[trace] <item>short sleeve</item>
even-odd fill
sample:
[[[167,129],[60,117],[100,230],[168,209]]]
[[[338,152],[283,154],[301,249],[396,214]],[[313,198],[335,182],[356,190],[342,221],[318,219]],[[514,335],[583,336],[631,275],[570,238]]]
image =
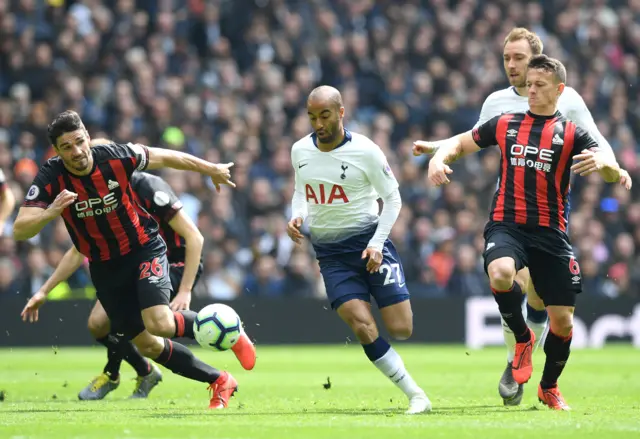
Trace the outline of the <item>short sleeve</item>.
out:
[[[28,207],[37,207],[45,209],[52,203],[55,197],[52,191],[53,184],[51,170],[48,165],[44,165],[39,171],[28,190],[24,199],[23,206]]]
[[[475,143],[481,148],[485,148],[496,145],[498,144],[496,136],[496,132],[499,119],[500,120],[501,116],[495,116],[472,130],[472,136]]]
[[[372,149],[365,152],[365,172],[369,180],[376,191],[381,198],[385,198],[399,187],[399,185],[390,167],[384,154],[377,144],[373,144]]]
[[[133,167],[130,166],[124,167],[132,173],[135,171],[142,171],[147,168],[149,161],[149,151],[147,147],[143,145],[130,143],[124,144],[111,143],[107,144],[97,145],[92,148],[94,151],[94,156],[99,160],[109,160],[118,159],[122,161],[129,161],[133,162]]]
[[[594,148],[598,148],[599,146],[598,142],[593,138],[589,132],[584,129],[580,127],[576,126],[575,130],[574,139],[574,146],[572,155],[576,155],[580,154],[584,149],[588,150]]]
[[[147,174],[139,173],[135,173],[132,182],[132,186],[134,190],[149,208],[151,214],[158,217],[167,222],[171,220],[183,207],[182,203],[169,185],[165,181],[158,177]]]

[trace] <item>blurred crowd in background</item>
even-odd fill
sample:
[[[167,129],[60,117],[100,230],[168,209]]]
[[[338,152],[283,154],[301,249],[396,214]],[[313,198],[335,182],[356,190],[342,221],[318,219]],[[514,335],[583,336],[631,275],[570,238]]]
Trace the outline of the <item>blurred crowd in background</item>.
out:
[[[495,148],[456,164],[453,183],[440,190],[429,186],[426,177],[427,156],[416,160],[411,153],[412,140],[437,140],[470,129],[476,122],[483,100],[493,91],[508,86],[502,67],[502,39],[514,26],[525,26],[542,36],[544,52],[565,62],[570,84],[582,94],[600,129],[636,182],[632,193],[617,185],[605,185],[597,178],[576,178],[573,188],[570,233],[582,267],[585,294],[611,297],[640,295],[640,172],[638,162],[640,127],[640,0],[547,0],[532,2],[505,0],[174,0],[16,0],[0,2],[0,167],[6,174],[19,205],[39,166],[53,154],[46,137],[47,123],[60,111],[73,108],[81,114],[91,136],[181,150],[215,162],[236,162],[232,174],[238,188],[217,193],[197,173],[162,172],[205,237],[204,275],[195,296],[229,300],[241,296],[326,296],[310,244],[295,246],[285,234],[294,183],[289,151],[294,141],[310,132],[305,106],[306,94],[319,83],[339,87],[344,99],[346,128],[370,136],[386,153],[401,187],[404,206],[391,236],[402,257],[409,288],[414,297],[469,296],[491,294],[482,267],[483,230],[498,174],[499,153]],[[71,244],[61,220],[51,224],[40,236],[19,245],[12,240],[10,219],[0,240],[0,298],[11,293],[28,296],[38,290]],[[90,279],[85,268],[75,274],[58,297],[91,296]]]

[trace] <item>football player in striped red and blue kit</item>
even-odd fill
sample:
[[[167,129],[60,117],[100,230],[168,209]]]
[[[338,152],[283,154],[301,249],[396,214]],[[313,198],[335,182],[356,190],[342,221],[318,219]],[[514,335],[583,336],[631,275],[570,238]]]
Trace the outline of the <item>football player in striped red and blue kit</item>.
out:
[[[77,250],[88,258],[91,275],[98,297],[111,322],[112,330],[133,341],[140,353],[182,376],[208,384],[211,391],[210,408],[224,408],[237,388],[237,381],[227,372],[218,370],[196,358],[188,348],[170,339],[175,336],[194,337],[192,328],[196,313],[186,310],[173,313],[169,307],[171,284],[165,243],[158,235],[158,223],[135,201],[130,182],[133,172],[167,167],[198,172],[209,176],[218,189],[222,184],[234,186],[230,179],[230,164],[222,165],[213,164],[184,153],[132,144],[104,144],[91,147],[88,133],[78,113],[66,111],[57,116],[48,128],[49,140],[58,155],[43,165],[26,195],[25,200],[14,223],[14,239],[25,240],[37,235],[49,222],[61,216]]]
[[[409,399],[408,415],[431,410],[431,403],[426,395],[409,374],[399,354],[380,336],[370,308],[371,297],[375,298],[386,328],[397,339],[408,339],[413,331],[412,312],[400,257],[388,237],[401,209],[401,201],[397,182],[380,148],[367,137],[347,131],[343,125],[344,109],[339,91],[332,87],[322,86],[313,90],[307,100],[307,110],[314,132],[295,143],[290,154],[295,172],[295,188],[292,204],[292,218],[288,225],[288,234],[296,243],[303,239],[300,229],[303,222],[307,222],[331,306],[353,331],[371,362],[404,392]],[[379,216],[378,198],[385,203]]]

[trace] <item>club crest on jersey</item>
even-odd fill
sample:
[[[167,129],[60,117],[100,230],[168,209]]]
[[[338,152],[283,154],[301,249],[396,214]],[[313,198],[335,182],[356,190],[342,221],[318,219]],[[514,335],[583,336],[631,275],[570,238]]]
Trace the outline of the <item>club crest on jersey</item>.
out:
[[[38,186],[34,185],[32,185],[29,189],[27,193],[26,198],[28,200],[33,200],[37,198],[39,194],[39,190]]]
[[[346,171],[348,168],[348,166],[343,162],[341,166],[342,171],[342,175],[341,173],[340,177],[342,180],[346,179]]]

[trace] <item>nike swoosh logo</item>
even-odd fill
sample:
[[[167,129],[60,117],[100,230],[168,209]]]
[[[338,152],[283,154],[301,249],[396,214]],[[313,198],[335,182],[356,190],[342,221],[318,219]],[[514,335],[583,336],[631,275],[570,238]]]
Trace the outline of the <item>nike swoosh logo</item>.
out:
[[[401,288],[405,286],[406,282],[402,282],[404,283],[399,284],[400,289]]]
[[[307,165],[308,164],[300,164],[299,167],[299,169]]]

